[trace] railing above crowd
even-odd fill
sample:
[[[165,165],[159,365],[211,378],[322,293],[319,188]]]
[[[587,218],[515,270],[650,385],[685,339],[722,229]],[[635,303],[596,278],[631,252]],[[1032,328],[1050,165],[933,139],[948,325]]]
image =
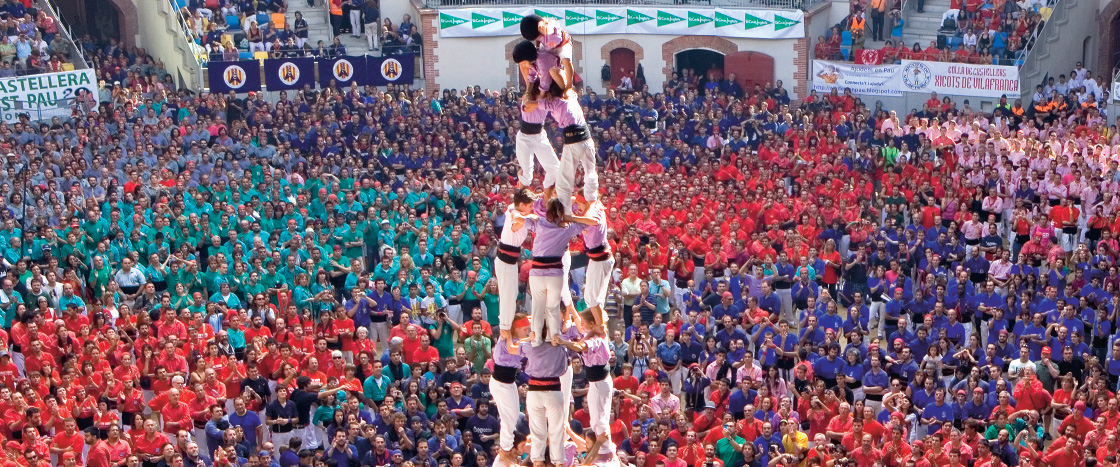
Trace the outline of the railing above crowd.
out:
[[[617,6],[621,5],[688,6],[694,6],[699,5],[717,7],[795,9],[806,10],[824,0],[630,0],[626,1],[602,0],[491,0],[422,0],[426,8],[465,7],[507,5],[534,5],[538,6],[547,5],[606,5]]]
[[[9,78],[85,69],[89,67],[80,48],[76,46],[67,24],[63,21],[49,1],[45,0],[9,2],[0,7],[0,78]]]
[[[1021,66],[1036,44],[1059,0],[1024,0],[1016,2],[985,0],[951,0],[949,9],[943,12],[937,34],[937,40],[924,45],[904,36],[903,29],[905,8],[901,7],[902,2],[885,2],[890,6],[882,16],[882,27],[875,25],[876,17],[870,9],[870,2],[853,2],[851,14],[824,36],[825,41],[816,45],[816,58],[838,61],[855,61],[866,56],[862,50],[874,50],[877,61],[884,63],[897,63],[903,60],[916,60],[991,65]],[[872,45],[872,41],[885,43]]]

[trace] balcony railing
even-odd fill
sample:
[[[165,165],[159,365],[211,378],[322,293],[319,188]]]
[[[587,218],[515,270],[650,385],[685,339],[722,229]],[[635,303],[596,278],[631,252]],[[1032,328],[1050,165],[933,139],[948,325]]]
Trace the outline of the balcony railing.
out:
[[[84,53],[81,47],[77,46],[72,33],[72,29],[67,21],[60,15],[55,7],[50,0],[39,0],[34,4],[42,10],[46,10],[50,16],[54,18],[58,26],[58,34],[55,39],[56,42],[61,36],[65,40],[70,51],[69,61],[73,64],[75,69],[85,69],[89,67],[85,58]]]
[[[1029,33],[1024,40],[1026,41],[1024,47],[1019,53],[1015,61],[1016,65],[1021,66],[1034,49],[1038,44],[1040,38],[1051,22],[1050,17],[1060,5],[1059,0],[1046,0],[1047,4],[1038,11],[1033,13],[1043,14],[1042,10],[1049,10],[1048,14],[1044,15],[1044,20],[1031,31]]]
[[[572,5],[576,6],[593,5],[602,5],[617,6],[622,5],[679,6],[683,7],[694,6],[704,6],[734,8],[755,8],[796,9],[807,10],[812,6],[825,0],[573,0],[422,0],[426,8],[445,8],[512,5],[548,6],[557,5]]]

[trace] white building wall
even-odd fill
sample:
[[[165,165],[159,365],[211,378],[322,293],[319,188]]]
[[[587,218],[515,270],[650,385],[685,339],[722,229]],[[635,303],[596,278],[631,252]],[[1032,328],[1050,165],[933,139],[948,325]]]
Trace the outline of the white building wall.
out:
[[[689,41],[677,41],[670,45],[667,58],[666,43],[682,37],[663,35],[599,35],[575,36],[575,65],[586,86],[601,91],[600,71],[614,45],[604,50],[612,40],[624,39],[636,43],[642,50],[634,50],[651,90],[660,91],[665,80],[664,67],[675,68],[674,54],[683,50],[702,48],[723,52],[715,46],[704,46],[709,42],[728,40],[734,45],[738,52],[750,51],[764,53],[773,57],[775,66],[775,79],[782,80],[788,89],[793,89],[796,52],[794,39],[766,40],[762,39],[716,38],[704,36],[683,36],[694,38]],[[434,66],[438,73],[437,82],[439,87],[460,89],[470,84],[492,89],[504,87],[511,82],[513,69],[508,57],[508,48],[521,38],[514,36],[473,38],[439,38],[436,52],[438,59]]]

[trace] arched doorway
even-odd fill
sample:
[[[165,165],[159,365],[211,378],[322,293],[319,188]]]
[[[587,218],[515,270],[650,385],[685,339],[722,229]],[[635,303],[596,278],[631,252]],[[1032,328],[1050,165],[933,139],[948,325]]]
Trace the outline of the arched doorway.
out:
[[[755,85],[764,86],[768,83],[774,83],[774,58],[764,53],[746,51],[748,52],[738,52],[727,55],[724,59],[725,63],[725,73],[727,80],[734,74],[736,79],[745,91],[751,91]]]
[[[88,34],[99,45],[107,44],[110,38],[118,38],[125,46],[132,46],[137,32],[134,7],[129,11],[121,11],[122,5],[133,6],[130,0],[117,1],[109,0],[57,0],[56,4],[60,16],[71,27],[75,40]],[[129,13],[133,15],[130,21]]]
[[[1082,58],[1081,60],[1086,68],[1093,69],[1094,65],[1095,53],[1093,49],[1093,36],[1088,36],[1083,40],[1082,53]]]
[[[708,82],[709,71],[713,70],[717,70],[719,76],[723,76],[723,71],[725,67],[725,54],[707,49],[691,49],[678,52],[675,56],[675,69],[682,77],[685,69],[689,69],[695,75],[699,77],[699,88],[703,89],[704,85]]]
[[[611,79],[610,84],[612,88],[617,87],[620,82],[622,77],[631,73],[635,73],[634,84],[636,88],[640,85],[636,81],[636,61],[635,52],[629,48],[621,47],[610,50],[609,61],[611,72]]]
[[[1101,69],[1101,72],[1107,76],[1120,62],[1120,13],[1119,13],[1111,19],[1110,30],[1111,43],[1107,45],[1109,52],[1108,59],[1108,63],[1103,65],[1107,65],[1108,69]],[[1106,44],[1101,44],[1102,49]]]

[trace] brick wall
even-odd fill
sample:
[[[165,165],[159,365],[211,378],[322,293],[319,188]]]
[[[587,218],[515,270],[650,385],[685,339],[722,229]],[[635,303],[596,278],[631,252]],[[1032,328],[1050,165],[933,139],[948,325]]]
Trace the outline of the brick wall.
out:
[[[663,72],[666,80],[671,79],[672,74],[675,70],[675,55],[682,51],[693,49],[710,49],[726,55],[738,52],[738,46],[730,41],[721,37],[707,36],[681,36],[665,42],[662,46],[664,65]]]
[[[618,48],[624,48],[629,49],[634,52],[635,60],[639,62],[644,58],[644,48],[636,42],[625,39],[617,39],[607,42],[601,49],[601,58],[606,61],[610,60],[610,52]]]
[[[1120,32],[1112,29],[1112,21],[1120,12],[1120,1],[1114,0],[1108,3],[1100,12],[1098,25],[1097,50],[1098,58],[1096,66],[1100,75],[1104,75],[1106,80],[1112,80],[1110,74],[1114,65],[1115,61],[1111,55],[1113,48],[1112,44],[1116,41],[1116,37]]]
[[[439,34],[438,11],[434,9],[421,9],[419,12],[419,22],[423,39],[423,62],[425,85],[425,90],[430,94],[439,92],[439,87],[436,78],[440,75],[435,66],[438,61],[438,42]]]
[[[807,36],[796,41],[794,48],[795,53],[794,62],[795,67],[794,76],[796,83],[794,87],[794,99],[802,99],[808,94],[807,90],[809,81],[810,55],[809,51],[810,47],[810,40]]]
[[[139,26],[137,8],[135,4],[130,0],[111,0],[112,5],[116,7],[118,14],[120,31],[120,41],[125,48],[136,47],[136,37],[139,33]],[[173,12],[174,8],[169,8],[168,11]],[[55,18],[56,22],[60,19]]]

